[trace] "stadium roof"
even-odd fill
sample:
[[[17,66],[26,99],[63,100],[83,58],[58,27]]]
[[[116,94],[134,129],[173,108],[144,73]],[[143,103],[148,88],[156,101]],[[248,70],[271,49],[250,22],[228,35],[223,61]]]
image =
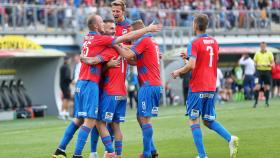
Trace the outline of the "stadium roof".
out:
[[[65,56],[65,53],[62,52],[54,49],[47,49],[29,50],[11,50],[7,49],[5,50],[0,50],[0,58],[42,58],[57,57],[61,57]]]

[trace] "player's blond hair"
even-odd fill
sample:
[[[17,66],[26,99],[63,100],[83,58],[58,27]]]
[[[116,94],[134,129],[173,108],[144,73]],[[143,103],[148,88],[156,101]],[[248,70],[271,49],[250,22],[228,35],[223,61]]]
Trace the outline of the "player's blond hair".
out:
[[[116,0],[112,2],[111,5],[112,6],[121,6],[123,12],[124,11],[126,10],[126,1],[124,0]]]
[[[131,25],[133,29],[134,30],[138,30],[144,28],[145,26],[144,22],[141,20],[138,20],[134,21]]]

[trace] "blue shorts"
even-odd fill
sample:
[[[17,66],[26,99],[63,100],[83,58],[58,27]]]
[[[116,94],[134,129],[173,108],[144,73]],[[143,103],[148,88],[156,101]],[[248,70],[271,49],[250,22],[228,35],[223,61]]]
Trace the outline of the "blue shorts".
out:
[[[160,86],[141,86],[138,92],[138,97],[137,112],[137,116],[140,117],[156,117],[158,114],[158,110],[160,102],[162,87]]]
[[[101,94],[100,101],[100,103],[98,115],[98,120],[101,120],[108,123],[115,122],[123,122],[125,121],[126,105],[127,101],[127,97],[125,96],[112,96],[108,95],[104,92],[105,93]]]
[[[75,91],[74,102],[74,117],[77,118],[90,118],[97,119],[98,112],[99,96],[99,88],[97,83],[91,81],[79,80],[76,85]]]
[[[186,115],[188,115],[190,119],[194,120],[195,119],[200,118],[198,117],[202,116],[202,119],[208,121],[212,121],[216,119],[215,106],[215,97],[216,93],[214,92],[192,92],[190,91],[188,96],[187,103],[187,110]]]

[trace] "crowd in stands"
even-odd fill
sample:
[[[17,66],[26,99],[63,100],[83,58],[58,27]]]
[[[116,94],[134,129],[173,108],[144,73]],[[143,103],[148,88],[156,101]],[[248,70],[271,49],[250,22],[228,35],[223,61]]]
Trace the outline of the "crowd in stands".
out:
[[[130,19],[135,20],[142,18],[147,25],[153,21],[157,21],[162,23],[166,26],[176,27],[177,26],[191,26],[192,16],[192,11],[206,11],[206,12],[212,20],[210,20],[210,27],[229,29],[236,27],[243,28],[265,28],[272,22],[280,23],[280,15],[279,11],[280,7],[280,0],[130,0],[126,2],[128,10],[127,14]],[[30,0],[0,0],[0,4],[17,4],[14,8],[0,5],[0,25],[4,23],[8,26],[12,26],[13,22],[18,26],[24,26],[22,25],[32,26],[37,21],[50,27],[58,26],[59,27],[77,27],[82,31],[85,27],[85,22],[88,14],[93,13],[99,14],[104,18],[111,18],[110,8],[109,8],[111,0]],[[41,7],[34,7],[29,6],[35,4]],[[279,12],[270,12],[271,10],[277,11]],[[16,18],[14,21],[12,17]],[[272,21],[268,18],[271,17]]]

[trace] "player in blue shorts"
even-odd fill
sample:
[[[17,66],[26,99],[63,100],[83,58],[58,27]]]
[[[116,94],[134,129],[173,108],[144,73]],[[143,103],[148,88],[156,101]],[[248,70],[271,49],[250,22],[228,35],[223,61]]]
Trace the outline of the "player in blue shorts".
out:
[[[123,48],[119,46],[116,47],[120,55],[128,59],[135,58],[137,59],[136,65],[138,70],[138,77],[140,84],[140,88],[138,92],[137,118],[142,130],[143,138],[143,143],[144,149],[143,153],[139,155],[139,158],[149,158],[158,156],[155,146],[153,142],[153,129],[152,125],[150,121],[152,117],[157,117],[158,113],[159,104],[161,96],[161,92],[162,86],[161,88],[160,72],[159,51],[159,47],[154,41],[151,34],[145,34],[134,43],[131,48]],[[140,28],[146,27],[140,19],[132,24],[132,29],[135,30],[142,29]]]
[[[197,37],[193,40],[192,40],[188,46],[188,51],[187,51],[189,59],[188,63],[183,67],[172,72],[173,79],[190,71],[191,71],[190,89],[187,101],[187,113],[193,136],[194,141],[199,155],[197,158],[207,158],[206,153],[204,147],[201,129],[200,128],[200,117],[201,115],[204,124],[210,129],[215,131],[229,143],[230,154],[230,158],[236,158],[238,150],[238,139],[236,136],[232,136],[221,124],[215,121],[216,117],[215,108],[215,93],[216,87],[218,55],[219,47],[217,41],[213,38],[205,34],[206,30],[208,26],[208,16],[204,14],[199,14],[195,16],[193,24],[193,28]]]
[[[77,129],[81,126],[78,135],[77,141],[73,158],[82,158],[82,151],[86,142],[88,136],[91,130],[95,125],[98,112],[99,96],[99,86],[98,86],[100,78],[102,65],[100,63],[108,60],[113,57],[110,49],[114,49],[107,47],[116,44],[121,43],[135,39],[140,37],[144,34],[150,32],[156,32],[161,29],[161,25],[150,25],[150,26],[140,30],[132,32],[123,36],[116,38],[110,36],[106,36],[100,35],[100,32],[104,32],[104,25],[103,21],[101,17],[96,15],[89,16],[88,25],[90,31],[88,35],[85,36],[82,52],[82,56],[87,57],[96,57],[96,65],[92,66],[82,63],[82,65],[79,80],[76,86],[75,97],[75,107],[74,114],[75,120],[68,126],[66,130],[63,138],[58,148],[53,156],[55,158],[59,156],[66,156],[65,151],[67,144],[69,143]],[[109,147],[113,145],[107,140],[110,135],[102,138],[104,144]],[[106,157],[110,158],[115,156],[114,150],[110,151],[109,152]]]

